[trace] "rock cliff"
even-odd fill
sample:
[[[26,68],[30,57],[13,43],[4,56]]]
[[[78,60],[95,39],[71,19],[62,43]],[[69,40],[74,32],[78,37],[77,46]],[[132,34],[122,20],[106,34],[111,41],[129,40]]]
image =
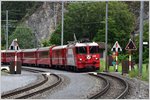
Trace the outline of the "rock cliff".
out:
[[[60,5],[61,4],[57,3],[44,2],[32,15],[28,17],[29,18],[24,21],[24,22],[27,26],[31,28],[36,37],[37,41],[40,43],[42,40],[49,39],[51,35],[54,31],[57,26],[58,22],[59,22],[60,18],[61,15],[59,14],[60,10]]]

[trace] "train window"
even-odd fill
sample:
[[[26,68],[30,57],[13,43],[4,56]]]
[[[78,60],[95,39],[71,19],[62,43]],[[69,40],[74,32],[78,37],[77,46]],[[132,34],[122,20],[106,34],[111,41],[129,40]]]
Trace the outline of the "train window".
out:
[[[98,46],[91,46],[90,49],[90,53],[92,54],[101,52],[100,51],[100,50]]]
[[[41,58],[48,58],[49,54],[49,52],[47,51],[42,51],[42,53],[41,51],[39,55],[40,57]]]
[[[7,52],[6,57],[10,58],[14,58],[15,54],[16,53],[8,53]]]
[[[24,55],[25,58],[35,58],[35,53],[33,52],[25,52]]]
[[[76,47],[76,53],[79,54],[86,54],[87,52],[87,51],[86,47]]]

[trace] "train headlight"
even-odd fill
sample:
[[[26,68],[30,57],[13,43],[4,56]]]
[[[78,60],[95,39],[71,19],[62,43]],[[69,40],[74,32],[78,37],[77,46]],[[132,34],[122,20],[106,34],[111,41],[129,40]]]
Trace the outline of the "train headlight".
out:
[[[80,61],[83,61],[81,60],[83,59],[79,58]]]
[[[94,58],[97,60],[98,60],[98,58]]]

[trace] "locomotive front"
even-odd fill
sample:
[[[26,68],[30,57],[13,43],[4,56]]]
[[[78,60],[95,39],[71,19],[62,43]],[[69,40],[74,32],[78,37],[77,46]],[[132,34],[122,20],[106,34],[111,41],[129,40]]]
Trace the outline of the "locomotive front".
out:
[[[94,43],[76,43],[75,47],[76,55],[76,60],[77,68],[80,69],[91,69],[98,70],[100,66],[100,58],[99,47],[97,43],[93,42]]]

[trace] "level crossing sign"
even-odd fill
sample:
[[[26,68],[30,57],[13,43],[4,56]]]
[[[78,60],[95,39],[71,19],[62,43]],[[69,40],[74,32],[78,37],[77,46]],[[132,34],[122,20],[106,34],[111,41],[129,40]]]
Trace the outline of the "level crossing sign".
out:
[[[118,72],[118,52],[121,51],[122,51],[122,49],[119,44],[117,40],[114,45],[111,50],[111,51],[115,52],[115,63],[116,67],[115,65],[116,72]]]
[[[112,51],[116,52],[121,51],[122,51],[122,49],[119,44],[117,40],[111,50]]]
[[[132,61],[131,57],[132,51],[137,49],[135,44],[130,38],[129,41],[127,45],[126,46],[125,50],[128,50],[129,52],[129,71],[131,71],[131,65]]]
[[[19,46],[17,42],[17,39],[14,39],[11,44],[9,48],[9,50],[20,50]]]
[[[137,49],[135,43],[130,39],[127,45],[126,46],[125,50],[136,50]]]

